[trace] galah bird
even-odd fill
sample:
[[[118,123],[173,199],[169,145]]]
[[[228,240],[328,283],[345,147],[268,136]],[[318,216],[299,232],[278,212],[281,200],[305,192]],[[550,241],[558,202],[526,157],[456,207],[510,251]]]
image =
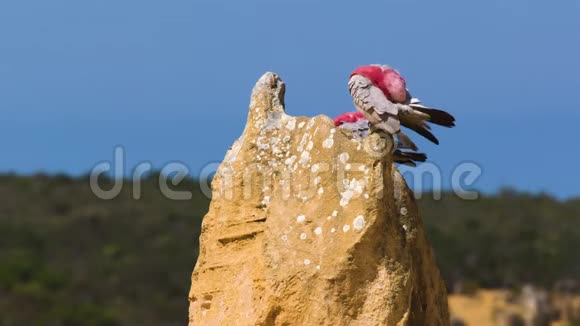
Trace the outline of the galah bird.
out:
[[[412,97],[406,86],[406,81],[397,71],[386,65],[370,65],[357,68],[351,74],[349,82],[349,90],[357,109],[370,123],[372,129],[381,132],[385,132],[398,138],[402,148],[407,148],[417,151],[417,146],[400,130],[400,124],[413,130],[436,144],[440,143],[438,139],[433,135],[427,122],[447,127],[455,127],[455,118],[447,112],[423,106],[419,100]]]
[[[369,122],[360,112],[357,111],[353,112],[344,113],[335,118],[334,121],[335,126],[347,129],[351,131],[354,138],[361,140],[367,137],[370,129]],[[395,163],[398,163],[412,166],[416,166],[416,162],[426,162],[427,156],[423,153],[402,151],[399,149],[395,149],[393,153],[393,158]]]

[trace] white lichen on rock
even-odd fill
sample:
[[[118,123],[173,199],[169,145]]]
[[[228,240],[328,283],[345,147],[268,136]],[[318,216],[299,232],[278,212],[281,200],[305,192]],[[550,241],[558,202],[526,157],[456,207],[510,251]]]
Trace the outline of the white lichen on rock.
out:
[[[311,166],[311,170],[314,174],[315,173],[319,171],[319,166],[320,168],[319,164],[314,164]]]
[[[287,165],[291,165],[297,160],[297,156],[295,155],[291,156],[290,158],[286,159],[285,164]]]
[[[307,164],[310,159],[310,152],[306,151],[302,152],[299,162],[303,166]]]
[[[339,160],[342,164],[346,164],[350,157],[348,153],[344,152],[345,153],[341,153],[338,158],[339,158]]]
[[[328,138],[323,141],[323,147],[329,149],[333,147],[334,143],[334,139],[332,138]]]
[[[366,222],[363,216],[362,215],[358,215],[353,221],[353,226],[354,230],[359,231],[363,229],[365,225]]]
[[[295,129],[296,125],[296,120],[297,119],[293,118],[289,120],[286,126],[287,129],[291,131],[293,131]]]
[[[351,200],[356,195],[361,195],[366,185],[366,180],[360,179],[362,180],[358,180],[354,178],[349,181],[345,179],[343,182],[346,188],[344,192],[341,192],[341,198],[340,205],[344,207],[344,206],[348,205]]]

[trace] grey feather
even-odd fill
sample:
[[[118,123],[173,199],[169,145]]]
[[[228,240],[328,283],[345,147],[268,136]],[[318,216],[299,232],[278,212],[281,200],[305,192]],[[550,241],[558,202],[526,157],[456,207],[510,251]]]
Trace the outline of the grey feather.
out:
[[[389,101],[381,90],[377,87],[367,78],[359,75],[354,75],[349,81],[349,90],[352,97],[357,108],[371,123],[376,128],[395,135],[400,129],[400,122],[398,116],[399,111],[397,105]]]
[[[366,120],[361,119],[355,122],[346,122],[341,124],[340,127],[343,128],[347,129],[352,131],[353,138],[358,139],[356,140],[361,140],[365,138],[369,135],[369,122]]]

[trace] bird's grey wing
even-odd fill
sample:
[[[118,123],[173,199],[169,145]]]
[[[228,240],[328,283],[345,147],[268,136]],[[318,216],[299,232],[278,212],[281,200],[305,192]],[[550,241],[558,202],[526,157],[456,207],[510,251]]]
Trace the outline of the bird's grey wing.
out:
[[[398,117],[398,107],[387,99],[383,92],[377,87],[367,78],[359,75],[354,75],[349,81],[349,90],[352,97],[357,108],[370,122],[375,129],[379,129],[387,132],[391,134],[396,134],[400,129],[400,123]]]

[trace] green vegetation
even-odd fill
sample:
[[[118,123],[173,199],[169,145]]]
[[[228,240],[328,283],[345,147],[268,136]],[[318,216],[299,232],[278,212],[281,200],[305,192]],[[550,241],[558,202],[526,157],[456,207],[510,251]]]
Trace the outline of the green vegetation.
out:
[[[186,323],[188,286],[197,255],[201,221],[210,201],[202,196],[196,183],[191,180],[182,183],[178,188],[193,191],[194,199],[187,201],[172,201],[164,198],[158,189],[156,177],[143,181],[141,200],[132,199],[130,183],[126,183],[122,193],[116,200],[102,201],[91,193],[86,179],[61,176],[42,176],[24,177],[5,175],[0,178],[0,325],[182,325]],[[433,201],[426,193],[420,203],[428,236],[434,246],[439,265],[449,283],[459,280],[485,287],[514,286],[527,281],[550,287],[558,279],[579,278],[580,264],[577,251],[580,246],[580,200],[560,202],[544,195],[533,196],[505,190],[496,196],[468,202],[446,193],[441,201]]]
[[[580,263],[578,251],[580,247],[580,198],[562,202],[544,194],[532,195],[506,189],[493,196],[485,196],[475,201],[464,201],[451,194],[444,194],[440,201],[435,201],[426,196],[419,203],[425,224],[427,235],[434,248],[438,263],[449,286],[456,281],[462,281],[468,286],[478,286],[490,288],[505,287],[518,287],[525,283],[551,288],[558,280],[573,279],[580,281]]]
[[[171,201],[164,198],[159,191],[154,178],[144,181],[141,201],[132,199],[130,184],[126,184],[121,195],[117,199],[109,201],[100,200],[93,195],[86,179],[72,179],[64,176],[52,177],[37,176],[31,177],[0,176],[0,314],[0,325],[186,325],[188,285],[198,252],[198,240],[201,220],[208,207],[208,200],[200,195],[189,201]],[[191,190],[198,194],[197,185],[190,180],[181,184],[180,188]]]

